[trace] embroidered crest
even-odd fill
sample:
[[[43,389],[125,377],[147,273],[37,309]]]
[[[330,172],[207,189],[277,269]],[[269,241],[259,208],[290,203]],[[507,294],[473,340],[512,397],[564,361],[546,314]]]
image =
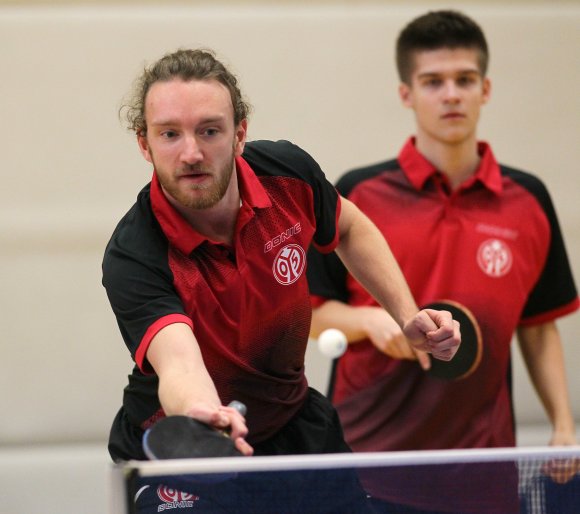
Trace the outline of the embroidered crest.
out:
[[[498,239],[488,239],[481,244],[477,253],[477,261],[479,266],[485,274],[491,277],[498,278],[507,274],[511,268],[513,259],[511,251],[507,245],[502,241]]]
[[[279,283],[283,285],[290,285],[300,278],[304,270],[306,261],[306,257],[304,249],[300,245],[294,244],[289,244],[282,248],[277,254],[273,264],[273,272],[274,276]]]

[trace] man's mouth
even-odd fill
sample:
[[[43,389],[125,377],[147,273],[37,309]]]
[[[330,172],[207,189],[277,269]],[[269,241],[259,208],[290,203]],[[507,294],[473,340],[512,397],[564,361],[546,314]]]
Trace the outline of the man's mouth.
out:
[[[186,182],[193,185],[203,183],[211,177],[211,174],[202,170],[183,170],[177,174],[177,180],[182,182]]]
[[[445,114],[441,117],[444,119],[461,119],[465,118],[465,115],[459,112],[450,112]]]
[[[211,174],[204,169],[194,168],[183,168],[177,170],[177,178],[205,177]]]

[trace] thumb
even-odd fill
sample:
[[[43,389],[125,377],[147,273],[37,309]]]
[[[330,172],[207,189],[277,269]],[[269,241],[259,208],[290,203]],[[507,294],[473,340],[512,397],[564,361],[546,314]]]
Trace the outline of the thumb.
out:
[[[431,366],[431,359],[427,353],[423,351],[414,349],[415,353],[420,366],[424,371],[429,370]]]

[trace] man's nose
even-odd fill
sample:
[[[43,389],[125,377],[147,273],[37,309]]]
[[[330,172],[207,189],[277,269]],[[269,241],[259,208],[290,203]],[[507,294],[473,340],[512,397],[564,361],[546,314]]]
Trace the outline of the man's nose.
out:
[[[454,103],[459,101],[460,97],[460,93],[459,88],[455,82],[455,81],[450,80],[445,82],[444,89],[444,99],[448,102],[452,102]]]
[[[203,159],[203,154],[196,138],[195,135],[184,137],[182,150],[181,155],[181,160],[186,163],[190,164],[194,164],[199,161]]]

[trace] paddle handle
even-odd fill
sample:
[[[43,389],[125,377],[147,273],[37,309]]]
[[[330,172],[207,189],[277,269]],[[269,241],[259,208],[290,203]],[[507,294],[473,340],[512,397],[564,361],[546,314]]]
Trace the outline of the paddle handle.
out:
[[[227,405],[232,408],[233,408],[239,412],[242,416],[245,416],[247,412],[247,408],[245,404],[239,401],[235,400],[233,400]]]

